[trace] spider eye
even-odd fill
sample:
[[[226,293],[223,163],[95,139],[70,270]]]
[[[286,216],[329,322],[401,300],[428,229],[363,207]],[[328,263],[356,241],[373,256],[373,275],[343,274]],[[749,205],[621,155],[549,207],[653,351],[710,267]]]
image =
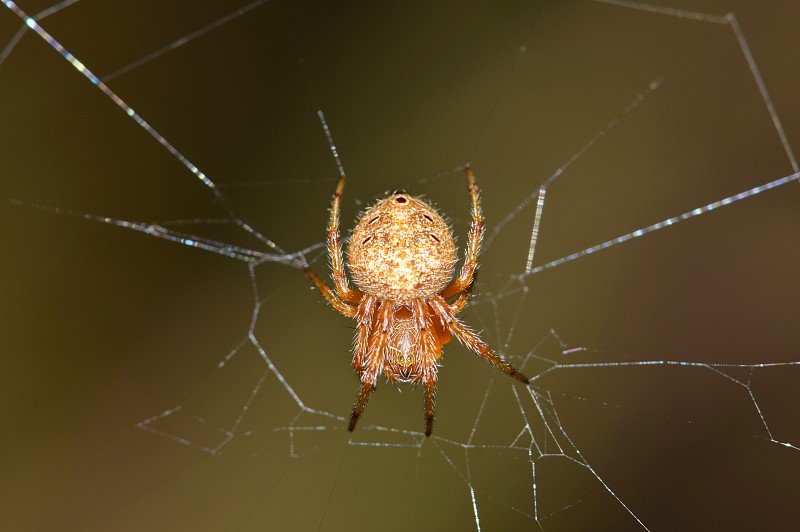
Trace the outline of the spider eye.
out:
[[[399,196],[395,198],[396,203],[403,204],[407,202],[408,201],[406,197],[404,196]]]
[[[423,214],[423,217],[430,222],[433,222],[433,218],[426,214]]]

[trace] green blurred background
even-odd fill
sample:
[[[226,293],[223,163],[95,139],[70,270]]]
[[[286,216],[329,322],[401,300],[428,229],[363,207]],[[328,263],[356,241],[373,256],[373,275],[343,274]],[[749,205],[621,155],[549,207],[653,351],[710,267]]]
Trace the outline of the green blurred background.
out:
[[[463,246],[469,210],[461,164],[474,162],[489,233],[473,304],[463,315],[487,341],[534,377],[558,364],[624,362],[623,367],[557,368],[536,379],[536,389],[595,473],[577,463],[578,453],[536,459],[536,501],[526,434],[512,443],[525,426],[515,388],[542,453],[558,453],[566,438],[549,438],[528,394],[459,346],[445,348],[434,437],[426,442],[401,432],[423,430],[421,391],[381,385],[353,436],[338,419],[302,412],[250,343],[221,368],[217,367],[247,336],[254,304],[253,285],[244,263],[103,224],[3,202],[0,403],[0,529],[20,530],[475,530],[471,485],[483,530],[536,530],[535,510],[544,530],[643,530],[594,474],[651,530],[788,530],[796,523],[800,485],[800,451],[771,442],[757,406],[776,440],[800,446],[800,370],[792,366],[752,369],[736,365],[798,361],[799,186],[792,184],[540,274],[521,283],[532,225],[533,203],[516,210],[548,177],[579,154],[549,188],[535,264],[541,264],[794,172],[731,27],[591,1],[394,3],[267,2],[178,49],[109,81],[110,87],[221,187],[234,213],[290,253],[322,242],[336,168],[316,113],[323,109],[348,175],[343,211],[344,228],[383,191],[401,188],[427,197],[449,218]],[[27,32],[0,65],[0,170],[4,198],[134,221],[220,218],[227,212],[192,174],[32,32]],[[349,363],[353,324],[330,309],[296,269],[268,262],[254,269],[260,311],[253,332],[288,385],[308,407],[346,417],[358,386]],[[247,4],[244,0],[216,3],[80,0],[40,24],[101,78]],[[797,2],[688,1],[650,3],[719,15],[735,11],[792,147],[800,146],[800,53],[796,43]],[[268,252],[260,242],[235,227],[194,223],[180,229]],[[630,365],[649,360],[732,364],[723,375],[711,369]],[[12,41],[22,21],[3,7],[0,11],[0,45]],[[584,352],[564,356],[550,331]],[[319,273],[327,273],[327,259],[318,251],[309,255]],[[20,7],[33,15],[50,3],[21,0]],[[179,406],[178,410],[141,428],[136,424]],[[218,455],[207,452],[229,437],[214,426],[234,434]]]

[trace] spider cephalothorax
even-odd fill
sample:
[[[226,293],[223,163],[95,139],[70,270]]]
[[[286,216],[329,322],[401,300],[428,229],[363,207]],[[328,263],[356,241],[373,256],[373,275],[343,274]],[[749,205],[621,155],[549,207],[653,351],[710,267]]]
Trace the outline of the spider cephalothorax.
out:
[[[469,328],[455,316],[466,306],[477,266],[477,260],[484,229],[479,193],[471,167],[466,167],[472,218],[465,261],[458,276],[454,279],[456,252],[452,233],[443,218],[424,200],[399,192],[380,201],[361,216],[351,236],[348,249],[348,267],[359,290],[352,289],[345,274],[339,225],[339,214],[344,177],[340,178],[333,198],[327,236],[335,293],[309,268],[306,273],[335,309],[357,321],[353,364],[360,377],[361,389],[351,414],[348,430],[353,430],[381,372],[391,381],[423,383],[425,388],[426,437],[432,431],[435,387],[442,346],[448,343],[452,334],[467,347],[509,375],[527,384],[529,380],[496,354]]]

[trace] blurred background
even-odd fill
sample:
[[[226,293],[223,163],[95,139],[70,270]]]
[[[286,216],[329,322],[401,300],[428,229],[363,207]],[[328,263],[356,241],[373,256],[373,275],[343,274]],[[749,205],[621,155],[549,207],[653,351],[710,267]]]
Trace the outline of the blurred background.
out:
[[[797,520],[800,468],[798,313],[800,251],[800,188],[795,182],[521,280],[528,256],[537,190],[551,176],[534,267],[796,172],[756,83],[763,81],[791,148],[800,145],[800,53],[796,44],[797,3],[686,0],[681,2],[471,1],[401,4],[359,2],[117,1],[79,0],[38,20],[46,30],[221,188],[224,203],[95,86],[5,7],[0,8],[0,165],[3,233],[0,398],[0,515],[8,530],[607,530],[787,530]],[[344,232],[383,191],[401,188],[429,199],[450,220],[463,248],[470,213],[462,166],[471,160],[482,190],[487,234],[472,305],[463,314],[489,344],[534,378],[533,395],[454,343],[444,349],[434,436],[425,441],[421,390],[380,384],[354,434],[343,429],[359,384],[350,365],[353,323],[330,309],[298,270],[281,263],[260,263],[250,276],[246,263],[113,226],[36,208],[34,204],[167,227],[269,253],[263,242],[220,218],[242,219],[289,254],[313,246],[306,258],[327,277],[328,265],[321,244],[337,171],[317,111],[323,110],[348,177],[342,220]],[[755,77],[731,23],[711,20],[734,12],[761,76]],[[209,30],[141,65],[141,59],[205,27]],[[53,6],[53,1],[19,1],[19,7],[32,16]]]

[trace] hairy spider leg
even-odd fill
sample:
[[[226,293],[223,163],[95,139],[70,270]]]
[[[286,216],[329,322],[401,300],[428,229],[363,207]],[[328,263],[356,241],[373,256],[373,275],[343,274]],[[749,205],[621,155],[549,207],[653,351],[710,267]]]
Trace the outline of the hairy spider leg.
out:
[[[355,307],[341,300],[337,296],[317,275],[311,268],[306,268],[305,273],[307,276],[313,283],[320,292],[331,305],[335,309],[345,316],[352,318],[357,316],[357,313],[360,308]]]
[[[439,294],[446,300],[458,294],[469,290],[473,281],[477,267],[477,263],[484,232],[484,223],[480,201],[480,194],[471,165],[467,164],[465,169],[471,201],[471,220],[466,256],[459,275]]]
[[[375,317],[375,311],[377,300],[376,296],[367,294],[362,300],[356,313],[355,317],[358,322],[354,344],[353,357],[353,367],[360,376],[365,366],[366,358],[368,353],[370,332],[373,329]]]
[[[481,340],[479,336],[454,315],[446,301],[441,296],[435,296],[431,301],[431,305],[445,327],[466,347],[488,361],[496,367],[508,375],[526,384],[529,384],[529,379],[491,350],[489,346]]]
[[[356,289],[351,288],[345,272],[340,231],[339,227],[341,198],[345,182],[345,176],[340,176],[332,200],[327,231],[327,248],[332,270],[332,276],[336,293],[328,287],[310,267],[305,268],[305,273],[330,304],[338,311],[348,317],[355,317],[357,309],[350,304],[357,304],[363,299],[363,293]]]
[[[351,413],[348,430],[353,431],[365,407],[371,393],[374,390],[378,375],[382,372],[384,363],[384,356],[392,329],[394,317],[395,303],[390,300],[385,300],[380,303],[369,343],[367,354],[359,374],[361,385],[360,391]]]
[[[435,402],[435,388],[438,376],[438,360],[441,356],[442,348],[442,341],[434,326],[429,307],[423,299],[415,299],[412,304],[412,312],[419,332],[422,368],[421,376],[425,390],[425,416],[426,422],[425,437],[430,436],[433,426]]]
[[[425,436],[428,437],[431,435],[433,426],[434,416],[435,394],[436,384],[436,380],[425,380],[424,384],[425,392],[425,413],[426,421]]]
[[[340,214],[341,198],[345,182],[345,178],[343,174],[339,179],[332,200],[329,222],[327,230],[327,246],[332,268],[332,275],[337,293],[342,300],[349,303],[358,303],[363,296],[362,292],[356,289],[351,288],[345,271],[340,230],[339,226],[340,218]]]
[[[462,292],[459,296],[453,303],[448,305],[452,314],[456,315],[462,311],[466,307],[469,297],[469,290]]]

